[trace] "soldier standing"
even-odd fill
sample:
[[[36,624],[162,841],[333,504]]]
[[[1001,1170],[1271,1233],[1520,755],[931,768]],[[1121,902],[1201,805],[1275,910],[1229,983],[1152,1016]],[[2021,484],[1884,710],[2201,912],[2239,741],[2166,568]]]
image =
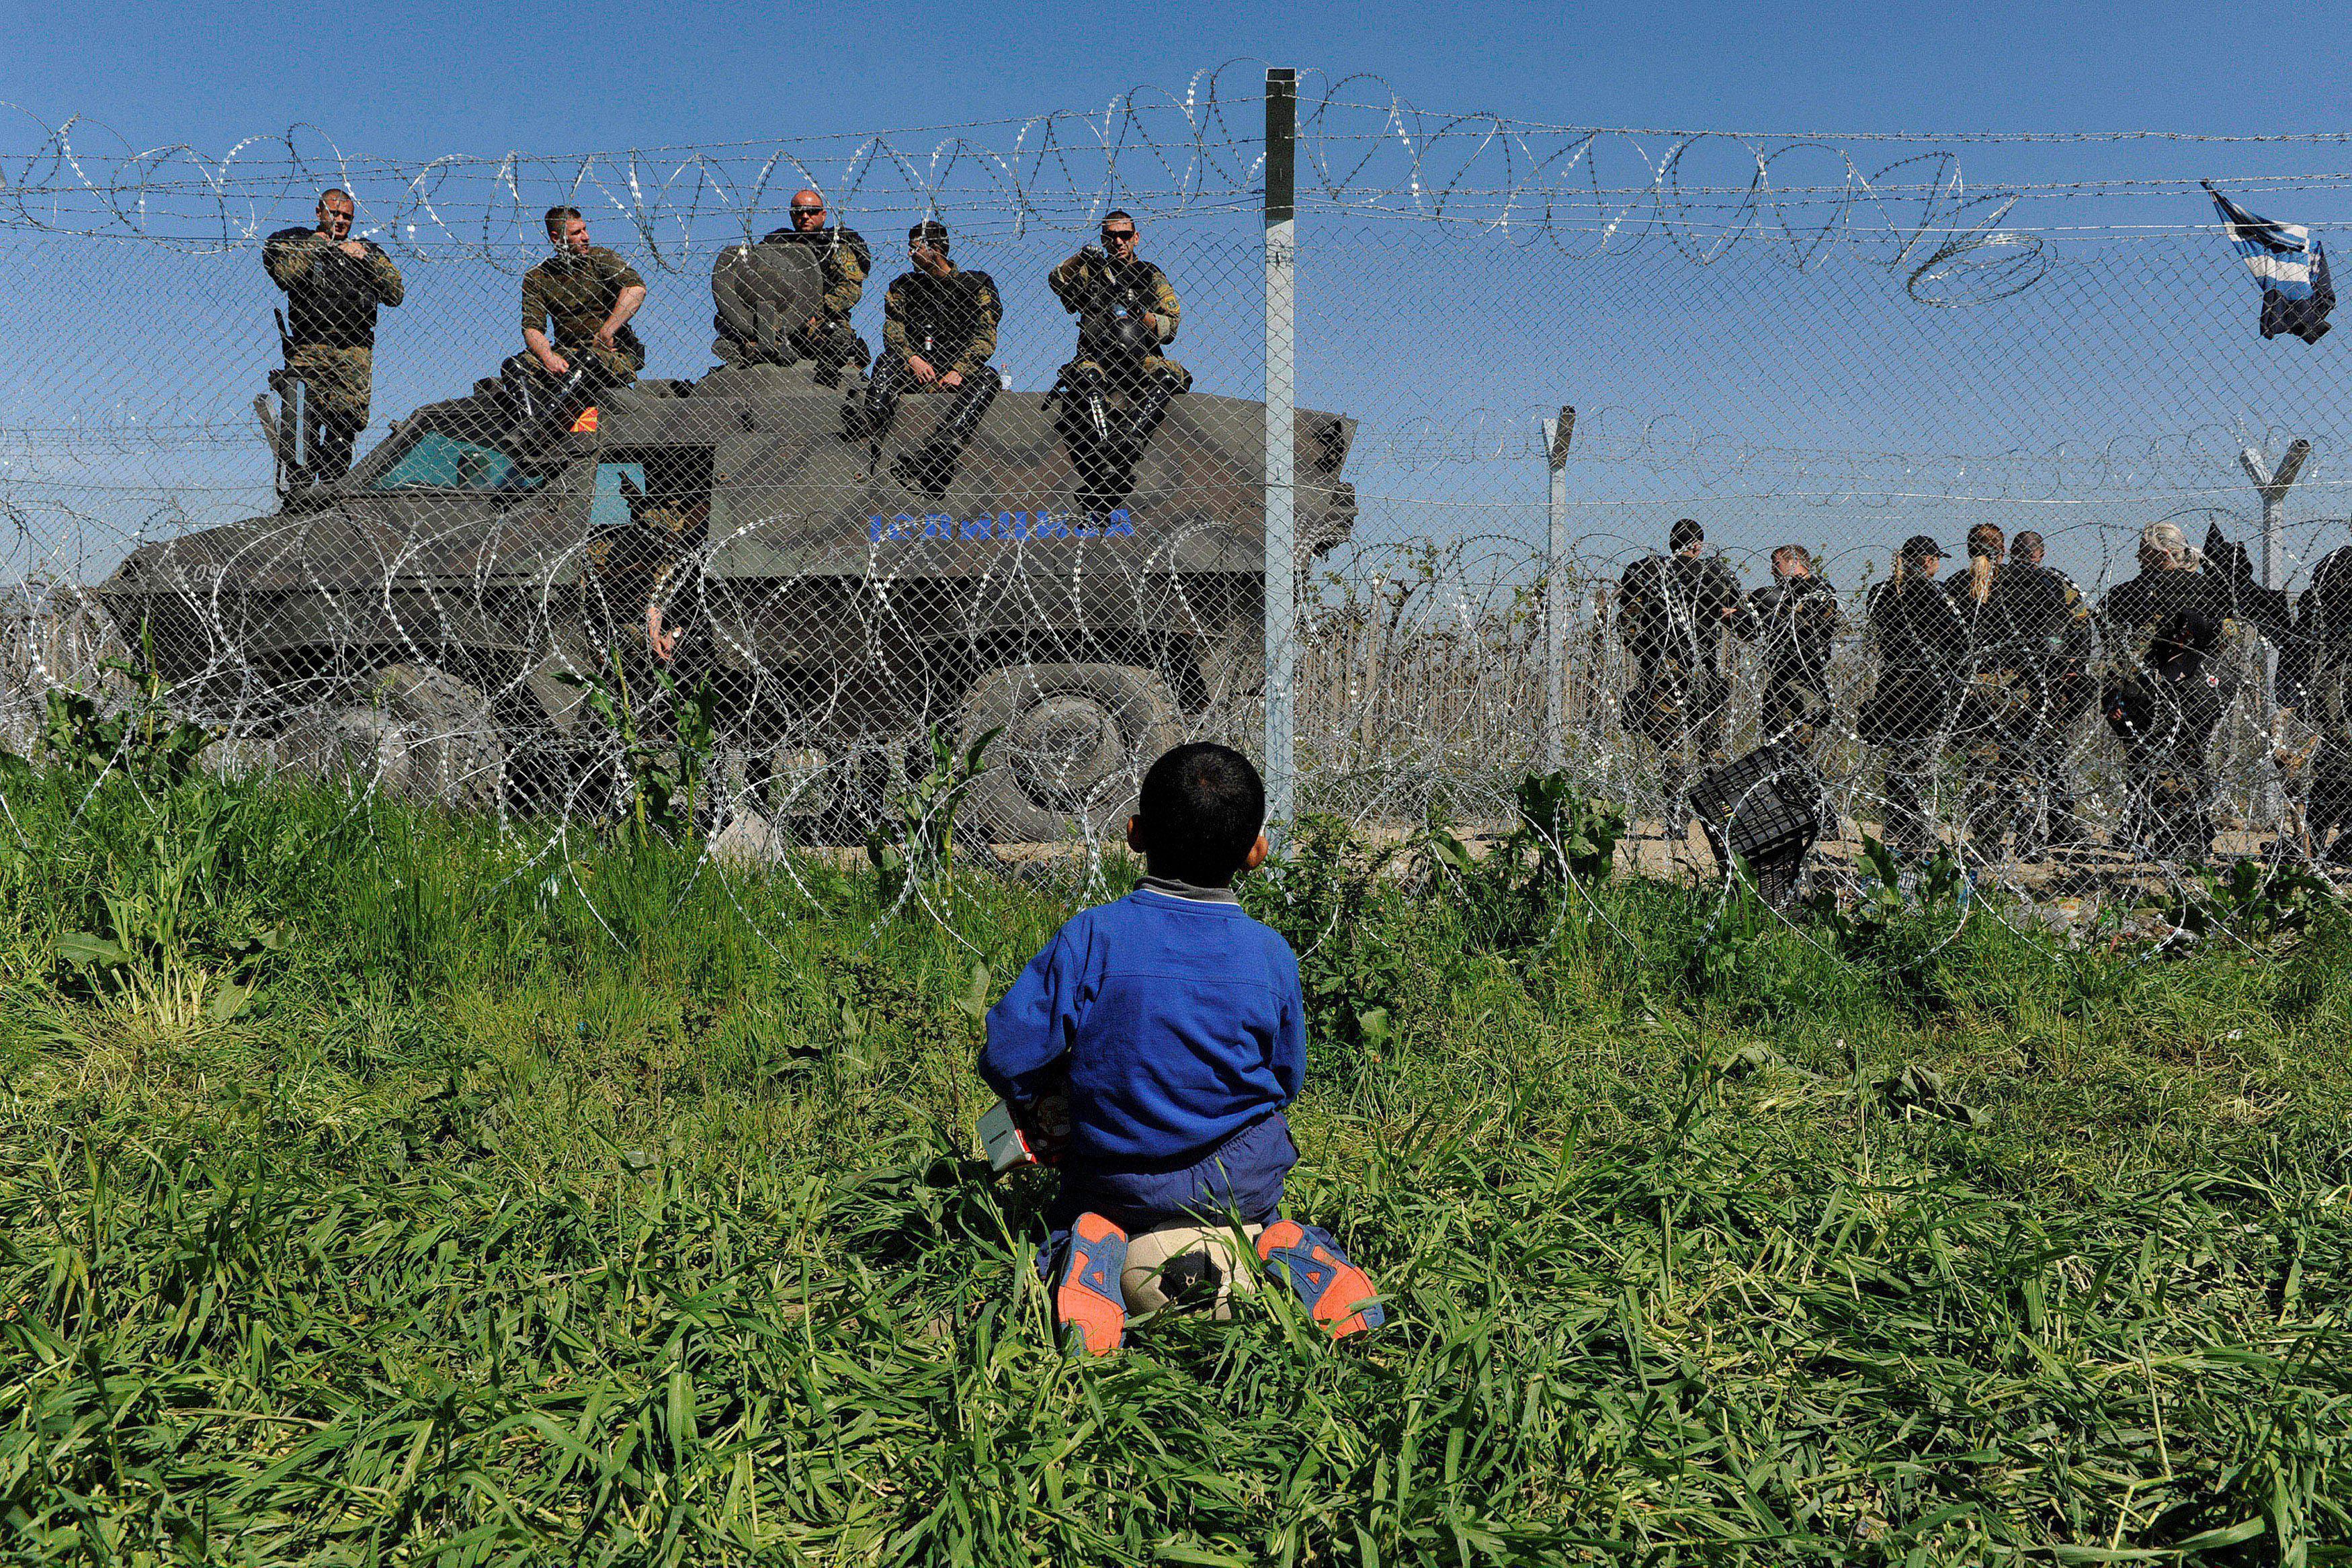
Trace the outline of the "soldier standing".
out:
[[[1801,545],[1785,544],[1771,552],[1772,582],[1748,594],[1748,614],[1729,623],[1737,635],[1759,643],[1766,677],[1759,706],[1759,729],[1764,744],[1785,741],[1810,752],[1831,708],[1827,669],[1842,619],[1833,586],[1813,573],[1811,555]]]
[[[527,272],[521,292],[521,325],[526,351],[507,361],[506,371],[510,385],[524,375],[559,382],[584,367],[603,385],[626,385],[645,363],[645,350],[628,323],[645,301],[647,290],[636,271],[614,251],[590,244],[588,225],[576,208],[558,205],[545,213],[546,233],[557,254]]]
[[[1114,507],[1125,500],[1137,465],[1174,397],[1190,389],[1192,378],[1184,367],[1160,351],[1177,334],[1182,306],[1162,269],[1137,256],[1138,228],[1130,214],[1115,209],[1104,216],[1099,232],[1103,247],[1086,246],[1052,270],[1047,282],[1068,312],[1080,317],[1076,356],[1061,369],[1055,389],[1062,401],[1062,428],[1086,486],[1085,510]],[[1107,404],[1113,394],[1128,400],[1124,415],[1112,416]]]
[[[2284,649],[2278,674],[2278,698],[2283,710],[2297,712],[2318,737],[2312,758],[2304,816],[2312,851],[2332,866],[2352,865],[2352,547],[2338,547],[2315,564],[2309,583],[2296,600],[2290,634],[2282,638]],[[2331,828],[2343,830],[2331,847],[2326,841]]]
[[[1968,630],[1951,599],[1933,581],[1944,554],[1932,538],[1923,535],[1907,538],[1897,552],[1890,580],[1871,590],[1864,612],[1881,659],[1876,686],[1856,716],[1856,732],[1864,744],[1884,750],[1884,839],[1890,848],[1912,854],[1932,854],[1939,845],[1927,803],[1944,733],[1953,717],[1968,643]]]
[[[2040,533],[2026,529],[2011,540],[2010,560],[1995,573],[1991,593],[2011,637],[2018,678],[2030,696],[2028,723],[2019,739],[2017,760],[2025,791],[2016,826],[2020,855],[2032,859],[2049,847],[2066,847],[2082,842],[2083,833],[2068,764],[2069,737],[2074,726],[2094,705],[2095,695],[2089,668],[2095,653],[2091,608],[2067,574],[2044,565],[2045,544]]]
[[[875,460],[894,422],[901,393],[953,394],[954,400],[924,446],[900,459],[894,469],[909,487],[937,491],[952,477],[964,448],[1002,385],[989,361],[994,351],[1003,303],[988,273],[958,269],[950,257],[950,235],[944,223],[928,219],[908,230],[908,252],[914,267],[893,280],[886,293],[883,350],[868,385],[864,421]]]
[[[2109,591],[2100,608],[2109,633],[2103,639],[2115,670],[2101,702],[2109,725],[2124,741],[2130,795],[2126,821],[2127,836],[2159,859],[2201,863],[2212,849],[2210,802],[2217,787],[2207,748],[2237,690],[2234,662],[2220,658],[2227,624],[2237,610],[2231,585],[2221,573],[2202,571],[2204,561],[2176,524],[2158,522],[2143,530],[2138,549],[2139,574]]]
[[[1730,690],[1718,664],[1724,635],[1744,619],[1747,608],[1732,569],[1721,558],[1705,556],[1702,525],[1688,517],[1678,519],[1669,533],[1670,556],[1647,556],[1626,569],[1619,591],[1624,648],[1637,673],[1625,702],[1622,723],[1647,737],[1658,754],[1665,806],[1664,827],[1669,839],[1681,836],[1688,822],[1687,784],[1695,773],[1724,758],[1722,712]]]
[[[288,295],[289,315],[282,333],[287,370],[304,383],[310,413],[300,471],[311,481],[329,481],[348,472],[356,438],[366,426],[372,397],[372,354],[378,308],[400,306],[404,293],[402,275],[381,248],[372,241],[349,237],[356,208],[350,193],[332,187],[318,198],[315,228],[290,227],[269,235],[262,256],[270,278]]]

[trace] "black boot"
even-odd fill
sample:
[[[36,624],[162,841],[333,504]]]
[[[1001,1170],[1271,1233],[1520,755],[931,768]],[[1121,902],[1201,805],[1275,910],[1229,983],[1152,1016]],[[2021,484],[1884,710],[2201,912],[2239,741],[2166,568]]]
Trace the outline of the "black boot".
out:
[[[359,428],[341,420],[320,420],[311,426],[317,437],[313,453],[307,465],[317,483],[331,483],[344,476],[350,470]]]
[[[1136,394],[1121,423],[1118,444],[1125,465],[1131,470],[1143,457],[1153,436],[1180,389],[1171,377],[1156,376],[1144,382]]]
[[[886,354],[876,365],[868,382],[863,413],[856,423],[869,444],[867,470],[869,474],[878,470],[883,444],[893,427],[903,387],[904,361],[893,354]]]
[[[895,472],[909,487],[932,492],[943,489],[953,478],[969,441],[1001,388],[994,370],[983,367],[964,383],[951,407],[924,445],[895,465]]]

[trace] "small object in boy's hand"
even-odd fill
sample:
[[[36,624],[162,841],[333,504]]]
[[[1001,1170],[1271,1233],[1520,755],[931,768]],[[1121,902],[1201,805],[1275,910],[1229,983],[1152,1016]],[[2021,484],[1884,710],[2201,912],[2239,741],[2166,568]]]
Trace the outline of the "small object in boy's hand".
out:
[[[1066,1090],[1054,1090],[1031,1102],[1013,1108],[1036,1161],[1048,1166],[1059,1166],[1071,1140],[1072,1130],[1069,1100]]]
[[[1007,1101],[1000,1098],[979,1119],[976,1131],[993,1172],[998,1174],[1038,1162]]]
[[[1052,1093],[1022,1106],[1000,1098],[978,1121],[978,1134],[994,1172],[1000,1173],[1031,1164],[1058,1165],[1070,1135],[1068,1103],[1066,1094]]]

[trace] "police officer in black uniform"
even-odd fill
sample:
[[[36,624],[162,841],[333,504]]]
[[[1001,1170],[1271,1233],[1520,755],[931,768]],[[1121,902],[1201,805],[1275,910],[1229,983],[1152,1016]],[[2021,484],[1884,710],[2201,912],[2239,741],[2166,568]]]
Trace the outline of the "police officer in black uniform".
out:
[[[1669,534],[1670,555],[1651,555],[1631,564],[1621,580],[1618,599],[1625,651],[1636,672],[1621,722],[1648,738],[1658,753],[1668,839],[1682,836],[1688,823],[1687,782],[1696,772],[1723,759],[1723,713],[1730,689],[1719,668],[1723,638],[1749,613],[1735,575],[1727,562],[1704,554],[1705,531],[1696,519],[1678,518]]]
[[[1785,544],[1771,552],[1772,581],[1748,595],[1748,614],[1729,622],[1734,632],[1759,643],[1764,667],[1764,683],[1759,707],[1759,731],[1763,743],[1785,742],[1810,752],[1831,707],[1828,666],[1842,618],[1833,585],[1813,572],[1811,554],[1801,545]]]
[[[2236,663],[2222,656],[2226,628],[2242,612],[2257,627],[2274,619],[2263,612],[2262,592],[2228,568],[2210,570],[2177,525],[2161,521],[2144,529],[2138,549],[2140,573],[2110,591],[2099,608],[2111,674],[2101,701],[2110,728],[2124,741],[2130,793],[2125,827],[2133,844],[2160,860],[2201,863],[2210,853],[2213,831],[2210,806],[2217,787],[2209,755],[2210,743],[2238,688]]]
[[[2020,858],[2038,855],[2052,836],[2064,842],[2072,833],[2074,801],[2063,771],[2067,731],[2088,707],[2087,663],[2091,654],[2090,612],[2068,579],[2040,565],[2042,540],[2033,533],[2020,534],[2019,549],[2032,559],[2011,559],[2000,528],[1981,523],[1969,531],[1969,570],[1951,580],[1948,591],[1968,629],[1968,665],[1955,736],[1964,753],[1969,784],[1965,833],[1979,852],[1997,859],[2004,838],[2013,828]]]
[[[952,479],[967,444],[1003,385],[991,363],[1003,307],[996,287],[987,272],[958,269],[950,258],[951,235],[944,223],[928,219],[908,230],[909,258],[915,266],[890,283],[885,300],[884,348],[868,385],[864,421],[876,464],[904,393],[951,395],[954,399],[925,444],[893,465],[895,473],[910,488],[936,492]]]
[[[2309,583],[2296,601],[2292,634],[2286,638],[2279,673],[2279,697],[2282,706],[2297,711],[2320,737],[2312,758],[2304,821],[2313,851],[2332,866],[2352,865],[2352,545],[2333,549],[2314,567]],[[2330,829],[2342,830],[2331,847],[2327,840]]]
[[[1873,588],[1866,600],[1865,617],[1879,653],[1880,669],[1874,691],[1857,714],[1855,731],[1864,744],[1884,750],[1885,841],[1890,848],[1921,856],[1934,852],[1939,843],[1926,803],[1941,746],[1956,715],[1969,632],[1950,597],[1933,580],[1944,553],[1931,538],[1911,536],[1899,549],[1890,580]]]

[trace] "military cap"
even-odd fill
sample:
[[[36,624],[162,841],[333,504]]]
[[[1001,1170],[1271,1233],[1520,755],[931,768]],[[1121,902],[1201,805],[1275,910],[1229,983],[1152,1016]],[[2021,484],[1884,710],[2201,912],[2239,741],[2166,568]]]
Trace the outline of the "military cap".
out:
[[[1929,536],[1916,535],[1909,538],[1902,544],[1899,554],[1906,559],[1915,561],[1929,559],[1943,559],[1947,554]]]
[[[949,229],[943,223],[934,219],[928,219],[909,227],[908,237],[910,244],[919,243],[942,254],[949,253],[950,241]]]

